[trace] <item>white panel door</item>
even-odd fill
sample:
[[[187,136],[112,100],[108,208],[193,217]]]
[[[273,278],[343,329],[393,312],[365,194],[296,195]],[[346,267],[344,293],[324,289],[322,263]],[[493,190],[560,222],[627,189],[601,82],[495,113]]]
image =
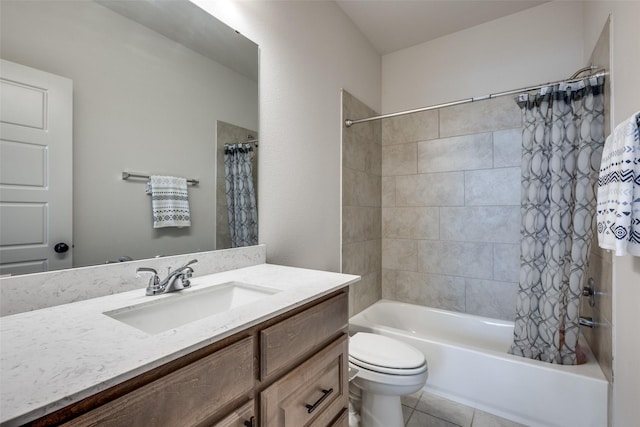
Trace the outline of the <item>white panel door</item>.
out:
[[[22,274],[72,267],[72,80],[0,59],[0,274]]]

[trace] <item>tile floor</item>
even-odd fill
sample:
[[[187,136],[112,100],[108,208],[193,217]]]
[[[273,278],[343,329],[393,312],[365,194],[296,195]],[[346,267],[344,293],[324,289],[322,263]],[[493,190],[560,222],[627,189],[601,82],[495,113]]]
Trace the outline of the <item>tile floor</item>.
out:
[[[424,391],[420,391],[412,395],[402,397],[402,408],[406,427],[526,427],[521,424],[508,420],[486,412],[454,402]]]

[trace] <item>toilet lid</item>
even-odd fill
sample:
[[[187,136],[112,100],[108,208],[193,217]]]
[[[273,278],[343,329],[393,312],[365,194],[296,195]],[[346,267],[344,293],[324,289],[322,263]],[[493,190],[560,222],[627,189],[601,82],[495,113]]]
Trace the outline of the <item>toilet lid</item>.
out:
[[[425,358],[423,353],[409,345],[394,339],[381,335],[370,333],[359,332],[352,336],[349,341],[349,356],[352,361],[356,363],[359,361],[366,365],[371,365],[384,368],[403,369],[412,369],[419,368],[425,365]]]

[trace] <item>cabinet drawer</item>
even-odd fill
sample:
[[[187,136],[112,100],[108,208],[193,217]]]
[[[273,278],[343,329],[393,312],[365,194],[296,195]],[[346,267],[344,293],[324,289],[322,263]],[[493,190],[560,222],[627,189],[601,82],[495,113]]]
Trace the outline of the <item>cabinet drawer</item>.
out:
[[[349,427],[349,413],[348,409],[344,409],[340,415],[331,425],[331,427]]]
[[[260,337],[261,353],[260,377],[263,382],[291,365],[302,360],[304,356],[308,356],[311,352],[318,349],[339,335],[341,331],[346,331],[348,324],[348,297],[346,293],[342,293],[305,311],[276,324],[261,331]]]
[[[217,423],[212,426],[214,427],[253,427],[255,422],[254,411],[254,402],[255,401],[251,400],[230,414],[222,420]]]
[[[254,385],[253,372],[253,338],[249,337],[233,344],[127,394],[68,422],[65,426],[80,426],[95,425],[112,427],[121,426],[193,426],[202,423],[224,405],[252,390]]]
[[[347,335],[344,334],[334,342],[273,384],[261,393],[260,403],[261,407],[261,427],[299,427],[308,426],[327,427],[348,405],[348,380],[347,376],[348,360]]]

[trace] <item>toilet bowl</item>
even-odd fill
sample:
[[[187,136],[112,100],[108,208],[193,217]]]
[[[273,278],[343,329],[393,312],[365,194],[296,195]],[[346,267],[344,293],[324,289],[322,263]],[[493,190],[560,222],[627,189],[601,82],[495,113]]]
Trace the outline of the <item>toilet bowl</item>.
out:
[[[361,396],[360,407],[362,427],[400,427],[404,425],[400,400],[401,396],[416,392],[423,388],[426,382],[428,374],[427,363],[422,352],[407,344],[385,336],[369,333],[358,332],[349,339],[349,364],[350,368],[357,370],[350,383],[350,388],[357,388],[349,393]]]

